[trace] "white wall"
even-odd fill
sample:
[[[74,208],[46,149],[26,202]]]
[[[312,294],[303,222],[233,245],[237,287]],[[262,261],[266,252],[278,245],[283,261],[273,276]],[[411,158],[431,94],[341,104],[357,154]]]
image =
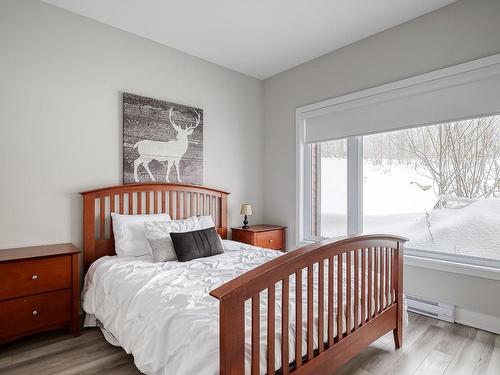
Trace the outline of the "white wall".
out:
[[[262,214],[263,120],[263,85],[260,81],[133,35],[37,1],[1,0],[0,6],[0,248],[71,241],[81,245],[81,199],[78,192],[88,189],[121,183],[122,153],[121,92],[128,92],[204,108],[204,184],[230,191],[229,224],[240,224],[239,205],[248,201],[254,205],[253,222],[261,221]]]
[[[336,51],[265,80],[264,85],[264,120],[265,162],[264,193],[265,221],[289,226],[288,243],[292,249],[295,242],[295,111],[297,107],[454,65],[500,52],[500,0],[464,0]],[[495,296],[500,290],[500,282],[407,266],[405,282],[407,291],[413,294],[437,299],[444,302],[453,303],[463,308],[500,317],[500,299]],[[367,123],[366,132],[374,131]]]

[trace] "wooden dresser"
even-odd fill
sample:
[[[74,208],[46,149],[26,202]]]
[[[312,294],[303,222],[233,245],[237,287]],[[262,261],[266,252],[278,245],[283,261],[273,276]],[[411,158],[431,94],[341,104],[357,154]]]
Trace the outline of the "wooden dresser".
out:
[[[263,225],[253,225],[245,229],[238,227],[232,228],[232,240],[249,244],[255,246],[277,250],[285,251],[286,247],[285,238],[285,233],[286,227],[273,225],[261,224]]]
[[[43,246],[0,250],[0,344],[34,333],[49,330],[63,328],[69,328],[75,337],[80,334],[79,311],[79,256],[80,250],[72,244],[58,244]]]

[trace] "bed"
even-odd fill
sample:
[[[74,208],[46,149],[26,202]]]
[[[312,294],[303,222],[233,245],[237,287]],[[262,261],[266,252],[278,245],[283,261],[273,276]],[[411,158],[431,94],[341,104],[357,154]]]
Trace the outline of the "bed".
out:
[[[172,218],[178,219],[196,215],[211,215],[222,238],[227,239],[227,192],[204,187],[176,184],[140,184],[109,187],[83,193],[84,262],[87,272],[83,297],[83,308],[88,314],[86,321],[88,325],[100,325],[110,340],[132,353],[139,369],[148,374],[296,374],[328,374],[333,372],[375,340],[393,330],[396,349],[401,346],[403,325],[402,260],[404,238],[390,235],[363,235],[323,241],[286,254],[224,240],[225,254],[183,262],[154,262],[148,258],[126,258],[114,256],[113,232],[111,228],[110,213],[169,213]]]

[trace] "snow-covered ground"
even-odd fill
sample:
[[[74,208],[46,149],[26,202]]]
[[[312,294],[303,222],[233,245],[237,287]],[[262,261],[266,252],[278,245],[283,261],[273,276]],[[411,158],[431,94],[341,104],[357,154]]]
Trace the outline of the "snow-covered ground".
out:
[[[391,233],[405,236],[410,239],[409,248],[500,260],[500,199],[492,199],[478,200],[463,208],[453,208],[433,209],[438,199],[433,187],[426,188],[433,183],[412,166],[393,163],[392,165],[386,161],[379,166],[365,160],[364,165],[363,203],[364,215],[364,233]],[[347,160],[323,158],[321,176],[322,203],[321,212],[321,230],[323,236],[330,237],[346,234]]]

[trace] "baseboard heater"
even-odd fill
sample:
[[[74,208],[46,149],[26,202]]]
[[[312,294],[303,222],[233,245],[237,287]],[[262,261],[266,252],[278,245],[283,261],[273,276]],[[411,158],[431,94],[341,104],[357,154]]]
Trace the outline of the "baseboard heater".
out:
[[[451,323],[455,323],[455,306],[419,297],[416,296],[406,295],[408,306],[408,311],[446,321]]]

